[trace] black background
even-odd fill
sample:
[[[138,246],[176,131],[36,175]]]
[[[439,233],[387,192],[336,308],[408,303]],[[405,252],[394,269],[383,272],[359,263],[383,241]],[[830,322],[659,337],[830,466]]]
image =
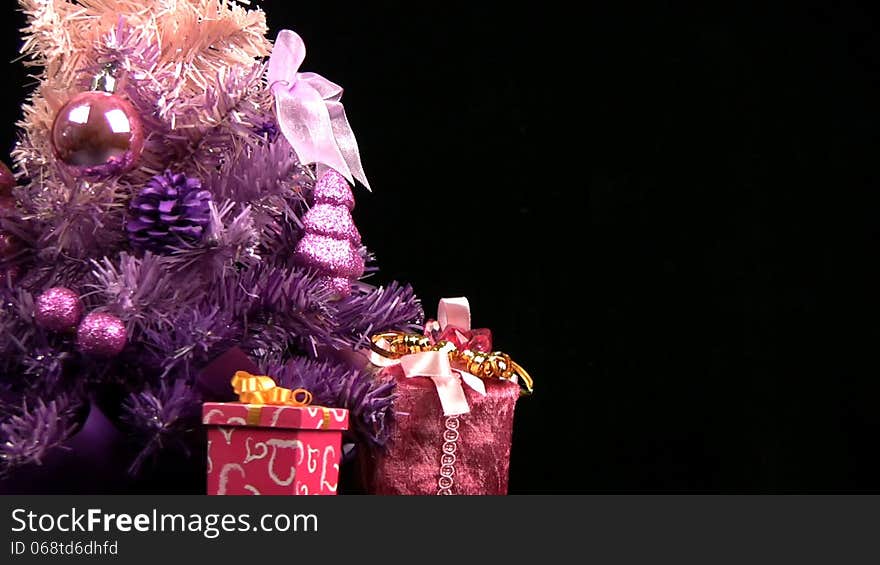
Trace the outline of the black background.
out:
[[[379,279],[412,282],[431,315],[440,296],[468,295],[476,325],[492,327],[498,347],[510,353],[535,376],[537,393],[519,403],[511,468],[511,491],[867,491],[880,485],[876,359],[878,204],[875,169],[880,41],[873,33],[875,17],[857,7],[831,9],[682,11],[591,4],[590,15],[551,13],[540,5],[390,6],[262,1],[274,33],[287,26],[302,34],[310,51],[304,66],[346,87],[345,102],[375,193],[360,192],[354,218],[382,268]],[[8,64],[1,144],[10,148],[27,80],[20,64]],[[14,58],[22,19],[4,18],[3,52]]]

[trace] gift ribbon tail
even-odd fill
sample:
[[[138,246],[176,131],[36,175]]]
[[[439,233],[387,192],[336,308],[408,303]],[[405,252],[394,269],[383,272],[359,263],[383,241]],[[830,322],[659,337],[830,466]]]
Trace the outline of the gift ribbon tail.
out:
[[[487,394],[484,381],[478,377],[472,374],[463,371],[459,371],[462,380],[471,388],[483,396]]]
[[[469,413],[470,409],[460,380],[456,377],[442,376],[433,376],[431,378],[435,385],[440,400],[443,413],[446,416],[451,416]]]
[[[462,381],[458,372],[454,372],[450,366],[447,352],[430,351],[405,356],[400,359],[401,366],[407,378],[422,377],[430,377],[434,383],[442,406],[444,415],[448,416],[469,413],[470,409],[462,385]]]

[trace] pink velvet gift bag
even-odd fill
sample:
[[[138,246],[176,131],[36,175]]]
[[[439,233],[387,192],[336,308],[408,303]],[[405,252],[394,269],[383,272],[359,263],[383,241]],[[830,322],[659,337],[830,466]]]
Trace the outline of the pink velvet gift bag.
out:
[[[384,356],[395,347],[387,340],[395,340],[394,332],[374,335],[377,348],[370,355],[370,360],[377,369],[377,380],[395,382],[394,422],[386,449],[375,449],[360,455],[362,477],[369,493],[390,495],[505,495],[508,488],[508,475],[515,406],[521,395],[521,387],[515,377],[496,366],[495,378],[482,378],[469,372],[471,366],[479,368],[479,359],[504,359],[507,367],[515,366],[528,381],[527,388],[532,387],[528,374],[501,352],[492,352],[491,332],[487,329],[471,329],[469,302],[463,297],[440,300],[437,320],[427,321],[424,337],[408,336],[403,343],[417,343],[413,352],[400,355]],[[460,361],[451,361],[449,350],[465,352],[474,365],[462,365]]]
[[[395,422],[387,449],[383,451],[374,450],[362,456],[361,463],[368,492],[381,495],[428,495],[445,494],[468,495],[506,495],[508,488],[508,477],[515,404],[520,395],[520,388],[517,384],[498,380],[485,382],[486,396],[466,387],[465,392],[470,408],[470,413],[445,417],[434,384],[428,379],[403,378],[400,366],[383,369],[384,376],[397,379],[397,397],[395,404]]]

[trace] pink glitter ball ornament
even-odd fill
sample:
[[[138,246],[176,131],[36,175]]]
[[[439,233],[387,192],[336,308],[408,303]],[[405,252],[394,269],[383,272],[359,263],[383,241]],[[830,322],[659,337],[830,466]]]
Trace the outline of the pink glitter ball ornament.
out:
[[[94,312],[85,316],[77,331],[77,343],[81,351],[89,355],[100,357],[112,357],[118,355],[126,345],[127,339],[126,329],[122,320],[111,314],[100,312]]]
[[[77,293],[65,287],[54,287],[44,292],[36,299],[35,310],[35,321],[39,326],[52,331],[61,331],[72,330],[80,320],[83,314],[83,306]]]
[[[100,91],[90,91],[78,94],[59,110],[52,127],[51,138],[52,147],[56,157],[77,175],[87,177],[105,177],[125,172],[135,165],[143,149],[144,135],[141,118],[128,101],[116,94]]]

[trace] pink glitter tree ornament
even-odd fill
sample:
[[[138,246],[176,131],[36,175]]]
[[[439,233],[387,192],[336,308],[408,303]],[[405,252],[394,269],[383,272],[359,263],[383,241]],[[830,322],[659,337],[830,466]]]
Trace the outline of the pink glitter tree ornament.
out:
[[[305,234],[296,246],[295,257],[299,263],[320,273],[334,293],[341,297],[351,295],[351,282],[362,276],[365,268],[364,260],[359,251],[361,244],[361,237],[352,219],[350,212],[354,207],[354,198],[349,184],[341,174],[331,169],[323,173],[316,185],[313,193],[314,205],[306,214],[303,221]]]

